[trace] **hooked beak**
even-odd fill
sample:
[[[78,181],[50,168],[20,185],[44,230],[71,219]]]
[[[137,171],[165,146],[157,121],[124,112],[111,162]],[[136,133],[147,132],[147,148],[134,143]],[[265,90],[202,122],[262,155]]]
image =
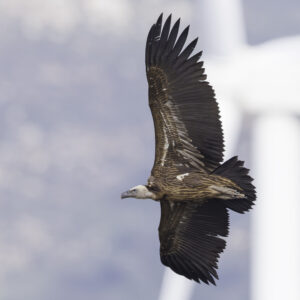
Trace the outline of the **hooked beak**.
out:
[[[121,196],[122,199],[127,198],[129,198],[133,196],[133,195],[132,191],[128,190],[128,191],[122,193]]]

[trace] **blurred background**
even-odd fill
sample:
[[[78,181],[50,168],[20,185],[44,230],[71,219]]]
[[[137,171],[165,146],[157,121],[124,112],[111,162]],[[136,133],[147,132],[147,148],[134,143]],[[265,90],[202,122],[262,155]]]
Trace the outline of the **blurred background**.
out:
[[[204,13],[196,0],[46,0],[0,0],[0,248],[0,299],[16,300],[21,299],[42,300],[59,299],[105,299],[109,300],[130,299],[158,299],[164,272],[159,256],[158,225],[160,217],[160,206],[153,201],[141,201],[133,199],[120,200],[120,193],[132,186],[145,183],[152,167],[154,156],[154,133],[151,115],[147,103],[147,84],[145,75],[144,56],[145,41],[149,29],[160,13],[173,13],[174,19],[181,17],[183,25],[191,24],[190,40],[200,34],[198,49],[204,49],[204,58],[211,62],[213,75],[215,71],[214,58],[201,35],[204,31],[199,22]],[[231,229],[227,247],[220,260],[218,286],[195,285],[192,299],[215,299],[250,300],[250,214],[242,215],[231,214]],[[243,0],[242,8],[247,44],[256,47],[273,39],[300,34],[300,2],[296,0]],[[227,146],[247,161],[246,165],[251,168],[252,162],[250,150],[251,132],[249,125],[255,114],[244,114],[242,125],[244,129],[238,137],[238,146]],[[216,85],[217,99],[222,98]],[[209,63],[206,70],[210,81]],[[231,144],[229,132],[226,142]]]

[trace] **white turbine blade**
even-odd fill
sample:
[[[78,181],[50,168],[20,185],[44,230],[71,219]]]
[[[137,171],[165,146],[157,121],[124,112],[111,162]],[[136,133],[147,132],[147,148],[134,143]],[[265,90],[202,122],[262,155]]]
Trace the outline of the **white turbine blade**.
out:
[[[258,194],[258,198],[253,211],[252,226],[252,300],[286,300],[300,300],[300,274],[299,270],[300,264],[300,196],[299,192],[300,182],[300,129],[298,120],[290,116],[270,115],[260,118],[255,126],[254,139],[254,176]]]
[[[185,278],[185,277],[178,275],[168,268],[166,268],[165,271],[161,289],[160,293],[159,300],[187,300],[191,299],[193,290],[194,282]]]
[[[243,12],[242,5],[240,0],[200,0],[198,3],[198,9],[199,15],[197,16],[197,22],[199,23],[199,27],[201,39],[201,44],[204,48],[206,53],[213,55],[230,56],[234,54],[246,45],[246,37]]]

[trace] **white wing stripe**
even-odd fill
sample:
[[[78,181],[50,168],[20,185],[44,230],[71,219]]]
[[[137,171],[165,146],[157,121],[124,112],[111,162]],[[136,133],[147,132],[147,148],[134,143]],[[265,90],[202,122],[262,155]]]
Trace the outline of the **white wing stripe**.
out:
[[[161,166],[164,166],[165,161],[167,153],[169,147],[169,143],[167,134],[165,126],[163,126],[164,139],[163,154],[161,160]],[[162,114],[162,117],[164,120],[163,116]]]

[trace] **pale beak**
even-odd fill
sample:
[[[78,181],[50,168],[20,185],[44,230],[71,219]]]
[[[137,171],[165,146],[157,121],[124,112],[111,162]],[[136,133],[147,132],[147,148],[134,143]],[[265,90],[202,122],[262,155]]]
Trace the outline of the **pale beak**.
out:
[[[130,198],[131,197],[135,195],[133,195],[134,193],[130,190],[127,191],[122,193],[121,196],[122,199],[126,198]]]

